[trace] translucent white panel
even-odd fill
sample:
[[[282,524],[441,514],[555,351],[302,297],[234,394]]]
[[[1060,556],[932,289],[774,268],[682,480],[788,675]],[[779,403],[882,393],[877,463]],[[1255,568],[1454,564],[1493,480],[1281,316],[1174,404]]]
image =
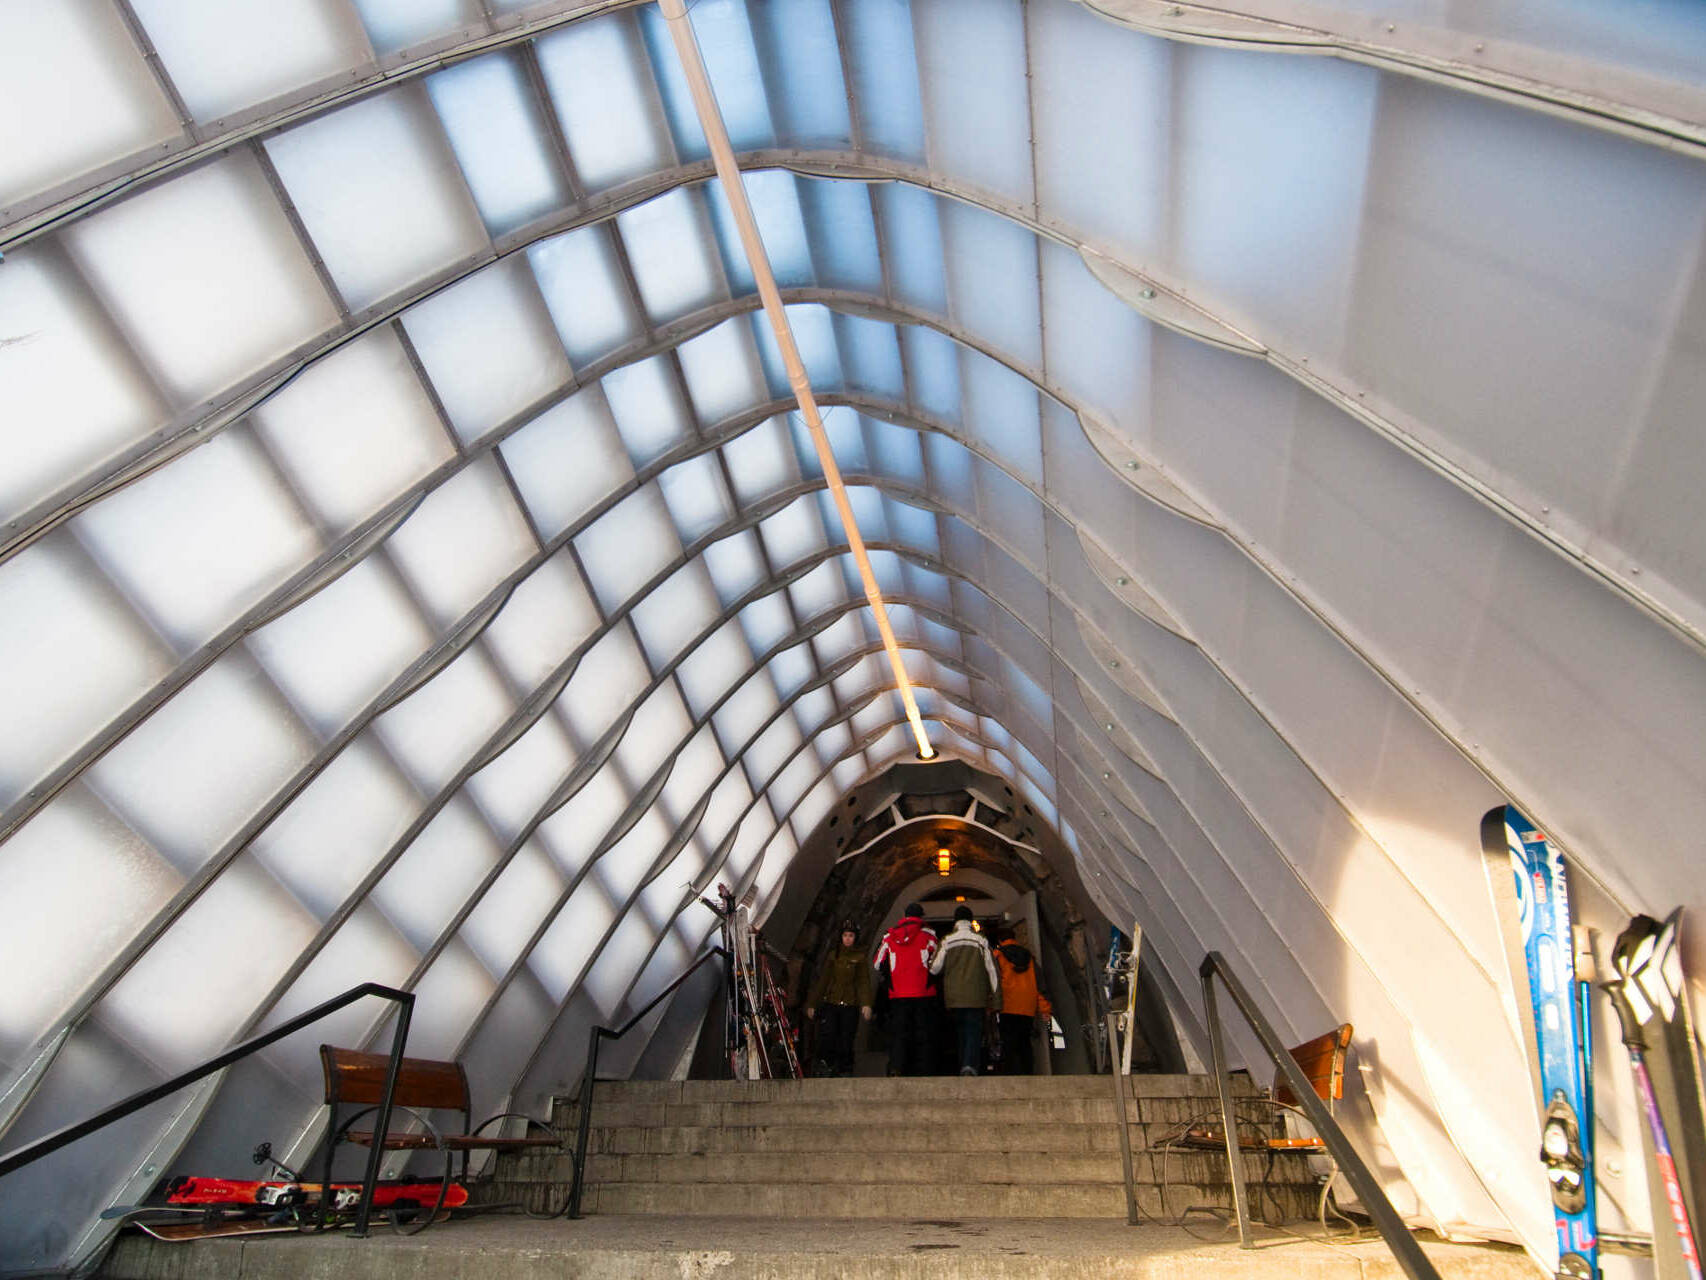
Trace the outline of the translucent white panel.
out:
[[[521,950],[548,911],[561,896],[566,883],[536,842],[530,841],[515,854],[462,925],[460,936],[492,974],[505,974],[520,956]]]
[[[878,249],[870,194],[862,184],[799,178],[797,188],[813,261],[815,282],[824,287],[851,289],[881,295],[884,291],[882,264]]]
[[[247,639],[245,643],[282,688],[300,713],[323,735],[330,736],[432,644],[433,634],[391,572],[377,560],[366,560]]]
[[[261,1022],[263,1029],[283,1022],[344,991],[357,981],[370,981],[396,986],[404,982],[419,956],[379,912],[365,904],[344,922],[286,993]],[[382,1011],[375,1002],[363,1001],[315,1024],[324,1043],[345,1044],[356,1043]]]
[[[250,417],[255,430],[284,467],[317,516],[336,529],[350,526],[369,515],[452,455],[453,447],[393,330],[385,326],[315,363]]]
[[[710,425],[749,409],[769,398],[749,327],[739,319],[725,322],[679,346],[677,350],[694,409],[701,423]]]
[[[641,336],[644,329],[636,312],[637,303],[627,288],[608,225],[599,222],[549,239],[528,248],[527,255],[563,343],[574,363],[583,366]]]
[[[980,0],[946,0],[915,9],[920,78],[931,84],[926,127],[932,164],[976,185],[1023,201],[1032,198],[1029,97],[1024,9],[1017,5],[989,5]]]
[[[8,11],[7,40],[0,47],[0,207],[178,134],[178,121],[155,81],[117,11],[107,5],[84,0],[78,3],[17,5]],[[52,128],[39,127],[50,119]]]
[[[623,994],[634,979],[640,965],[657,936],[657,927],[641,910],[631,910],[610,937],[583,981],[582,988],[605,1018],[610,1018],[619,1008]]]
[[[666,681],[643,701],[635,713],[612,760],[633,789],[648,779],[684,741],[691,731],[691,720],[674,682]]]
[[[837,678],[832,686],[842,703],[849,706],[854,705],[874,688],[882,688],[890,678],[887,673],[886,660],[878,654],[868,654],[847,672]]]
[[[65,231],[65,239],[133,343],[145,354],[175,400],[196,401],[334,325],[338,316],[253,158],[239,153],[182,175],[80,221]]]
[[[813,638],[812,645],[826,667],[832,665],[866,642],[866,637],[858,614],[850,614],[843,617]]]
[[[852,758],[835,765],[831,772],[832,781],[840,794],[851,790],[863,777],[863,764],[859,758]]]
[[[839,389],[843,384],[832,314],[826,306],[814,305],[789,305],[787,313],[799,352],[813,386],[827,390]],[[785,375],[777,385],[779,393],[787,385]]]
[[[822,724],[836,716],[839,711],[832,692],[827,686],[821,686],[794,698],[791,709],[794,718],[809,738]]]
[[[903,332],[902,339],[915,401],[926,412],[949,422],[961,422],[961,400],[959,374],[959,352],[951,340],[938,332],[914,325]]]
[[[906,387],[897,334],[894,326],[875,321],[837,314],[832,318],[847,387],[898,400],[906,399]]]
[[[422,806],[419,794],[368,737],[351,742],[250,845],[250,850],[316,917],[327,919],[413,820]]]
[[[170,669],[168,652],[113,593],[101,590],[85,559],[66,538],[47,539],[0,565],[0,593],[13,624],[0,628],[0,701],[12,730],[0,736],[0,802],[11,803],[31,781],[64,756]]]
[[[705,715],[718,698],[751,669],[752,658],[737,621],[732,621],[722,626],[689,654],[677,669],[676,677],[682,688],[689,707],[696,718]]]
[[[426,79],[426,85],[481,213],[494,236],[510,230],[562,204],[567,192],[550,151],[550,139],[539,116],[533,93],[515,59],[504,52],[465,62]]]
[[[925,487],[918,431],[874,422],[868,429],[867,439],[872,455],[873,470],[878,474],[889,477],[920,490]]]
[[[841,568],[836,561],[828,560],[788,587],[788,594],[793,597],[793,608],[800,618],[814,618],[846,600],[848,593],[841,577]]]
[[[453,940],[438,956],[416,986],[417,1004],[410,1026],[409,1053],[441,1059],[454,1056],[458,1045],[496,988],[494,979],[471,950]]]
[[[876,699],[853,716],[849,722],[856,738],[861,739],[879,727],[888,723],[893,719],[895,712],[889,697],[885,696]]]
[[[796,807],[791,823],[796,840],[803,842],[813,831],[834,805],[837,795],[833,782],[826,777],[813,788]]]
[[[382,56],[423,42],[432,37],[473,26],[478,23],[479,14],[476,0],[354,0],[375,51]]]
[[[692,434],[692,423],[686,406],[682,401],[669,360],[661,355],[610,371],[602,383],[612,413],[636,465],[643,465],[686,441]]]
[[[738,617],[754,656],[762,656],[794,632],[795,626],[785,593],[778,592],[758,599],[744,607]]]
[[[596,741],[620,713],[628,708],[650,681],[650,674],[631,631],[626,626],[617,626],[591,648],[581,660],[559,703],[584,748]]]
[[[831,408],[822,421],[839,469],[846,475],[870,471],[865,441],[862,416],[843,406]],[[821,480],[823,472],[809,432],[799,415],[789,415],[787,421],[801,476]]]
[[[442,626],[458,619],[535,551],[534,540],[493,462],[479,458],[429,495],[387,543],[400,569]]]
[[[745,506],[800,479],[800,472],[794,457],[789,427],[790,416],[783,416],[766,420],[722,447],[740,502]]]
[[[743,183],[774,275],[781,288],[808,287],[817,283],[794,175],[781,170],[759,170],[743,174]],[[731,289],[736,293],[750,293],[756,288],[724,193],[719,185],[709,188],[707,193]]]
[[[0,934],[0,961],[9,977],[0,987],[0,1053],[11,1063],[56,1018],[108,961],[177,890],[182,877],[83,788],[73,786],[0,846],[0,873],[9,901],[28,904]]]
[[[9,335],[29,335],[0,345],[0,384],[6,388],[8,410],[0,426],[0,518],[10,517],[143,432],[164,414],[164,408],[133,357],[60,257],[30,247],[8,255],[0,279],[0,309]],[[0,59],[20,45],[0,44]]]
[[[763,559],[761,545],[755,532],[746,531],[708,545],[701,554],[718,592],[720,602],[727,608],[767,579],[768,571]]]
[[[932,555],[939,553],[937,516],[931,512],[885,495],[884,505],[891,536],[907,546]],[[1027,494],[1023,497],[1032,510],[1037,508],[1036,501]]]
[[[910,158],[922,158],[924,151],[923,121],[918,66],[914,49],[911,5],[904,0],[868,0],[845,8],[842,15],[845,25],[863,146],[875,152]]]
[[[725,766],[725,760],[718,747],[713,728],[708,725],[698,731],[678,754],[671,767],[670,776],[661,795],[662,806],[674,821],[684,820],[710,790]]]
[[[744,761],[749,777],[756,788],[765,788],[802,742],[800,730],[791,717],[784,716],[777,719],[745,750]]]
[[[778,137],[800,147],[847,146],[850,140],[849,114],[831,0],[807,0],[783,6],[765,5],[749,7],[752,30],[771,97]]]
[[[716,455],[712,453],[697,456],[670,468],[660,475],[658,483],[683,541],[689,543],[719,527],[733,518],[734,510]]]
[[[645,311],[654,325],[661,325],[713,302],[725,292],[709,220],[697,192],[684,187],[620,214],[616,222],[627,251]]]
[[[600,387],[593,387],[577,393],[547,411],[504,441],[501,451],[537,525],[551,538],[579,519],[591,506],[633,478],[632,464]]]
[[[375,730],[423,790],[430,793],[442,787],[471,757],[477,747],[490,737],[513,709],[514,699],[478,644],[466,651],[407,699],[375,721]]]
[[[631,1007],[641,1007],[659,994],[669,983],[686,970],[693,957],[690,945],[682,939],[677,930],[670,930],[661,940],[633,987],[628,1001]],[[665,918],[675,904],[666,902],[662,893],[653,901],[653,891],[661,886],[654,886],[646,890],[642,908],[651,919]],[[678,900],[684,892],[678,887],[672,892]],[[681,878],[674,876],[672,867],[671,876],[678,886]]]
[[[759,529],[772,564],[779,568],[796,564],[814,551],[820,550],[826,546],[824,527],[818,515],[815,503],[808,498],[796,501],[760,523]]]
[[[567,359],[545,312],[526,264],[512,257],[495,264],[405,312],[403,321],[432,383],[459,437],[471,441],[568,381],[570,374]]]
[[[672,834],[671,825],[654,804],[599,860],[594,876],[614,903],[625,902],[636,890]]]
[[[1040,365],[1042,353],[1040,300],[1037,278],[1039,268],[1038,239],[1027,227],[958,202],[944,201],[940,204],[952,316],[1005,356],[1033,365]]]
[[[654,591],[635,605],[631,617],[653,668],[662,671],[688,643],[710,627],[720,612],[720,604],[703,563],[695,559],[681,568]]]
[[[732,146],[738,150],[768,145],[773,139],[763,76],[758,65],[746,5],[738,0],[701,0],[693,9],[693,26]],[[660,11],[641,10],[641,21],[659,90],[680,153],[684,159],[705,157],[707,149],[688,90]]]
[[[220,874],[103,999],[98,1015],[163,1071],[181,1071],[224,1048],[255,1006],[314,937],[317,923],[261,867],[242,857]],[[186,999],[186,975],[195,975],[188,982],[194,998]]]
[[[844,724],[830,726],[821,730],[813,740],[813,747],[822,765],[830,766],[850,749],[852,745],[851,730]]]
[[[809,645],[802,644],[776,655],[767,665],[767,670],[782,697],[787,698],[817,674]]]
[[[947,315],[946,291],[938,200],[933,195],[917,188],[899,183],[883,187],[876,195],[878,215],[882,226],[884,250],[889,260],[891,282],[897,299],[938,315]]]
[[[368,895],[417,951],[426,950],[496,862],[499,848],[490,831],[472,807],[457,797],[438,813]]]
[[[99,761],[87,777],[95,789],[180,870],[189,873],[201,865],[265,800],[314,754],[315,743],[241,652],[228,655],[196,678]]]
[[[501,666],[522,688],[532,690],[568,658],[576,646],[593,633],[599,622],[597,611],[567,552],[560,552],[538,567],[518,584],[503,608],[483,634],[482,640]]]
[[[271,0],[243,5],[238,18],[225,0],[132,0],[132,5],[186,106],[197,121],[221,124],[216,118],[366,63],[366,44],[359,22],[347,6],[324,0]]]
[[[902,566],[903,574],[909,593],[931,602],[944,612],[951,613],[955,608],[952,590],[952,580],[944,575],[922,569],[915,565],[908,563]],[[934,528],[934,519],[932,515],[931,524]]]
[[[744,682],[713,716],[712,721],[725,757],[730,758],[742,751],[780,706],[774,687],[761,670]]]
[[[416,91],[406,88],[377,95],[268,139],[264,145],[321,256],[349,306],[358,310],[483,249],[488,241],[430,105]]]
[[[585,868],[591,855],[632,799],[629,788],[613,770],[603,770],[589,779],[566,804],[540,825],[535,838],[545,849],[564,878],[576,876]]]
[[[596,596],[608,614],[682,553],[681,545],[658,487],[650,483],[616,505],[576,538],[575,544]]]
[[[719,880],[737,885],[750,869],[761,848],[774,831],[774,822],[767,805],[761,799],[753,811],[743,822],[738,837]]]
[[[615,917],[615,912],[609,899],[596,883],[587,882],[575,891],[527,958],[527,965],[553,1000],[561,1003],[575,986],[588,959]]]
[[[758,870],[752,889],[758,909],[754,916],[761,921],[775,905],[774,899],[797,851],[797,847],[790,832],[784,829],[778,832],[765,851],[763,861]]]
[[[556,787],[564,781],[578,757],[562,725],[552,716],[546,715],[491,762],[468,780],[466,788],[506,842],[517,836]]]
[[[651,89],[651,78],[641,44],[627,15],[618,15],[577,23],[536,43],[539,59],[580,179],[585,188],[595,190],[665,167],[672,160],[671,147]]]
[[[181,651],[197,647],[313,557],[321,541],[247,431],[230,430],[90,508],[76,523],[80,539]]]
[[[701,843],[708,849],[716,847],[740,819],[747,806],[752,794],[740,769],[735,769],[726,774],[716,787],[701,823],[699,834]]]

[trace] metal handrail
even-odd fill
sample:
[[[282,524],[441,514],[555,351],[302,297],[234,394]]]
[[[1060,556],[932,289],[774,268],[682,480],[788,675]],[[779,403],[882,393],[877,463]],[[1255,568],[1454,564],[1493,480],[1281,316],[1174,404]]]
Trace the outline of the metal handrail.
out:
[[[703,965],[716,956],[729,959],[729,951],[718,945],[703,953],[680,975],[618,1029],[595,1026],[590,1032],[586,1063],[579,1093],[579,1113],[578,1134],[573,1173],[573,1187],[568,1215],[572,1220],[584,1217],[581,1210],[585,1163],[590,1133],[590,1116],[601,1039],[618,1040],[646,1017],[655,1007],[679,988]]]
[[[1274,1030],[1219,952],[1209,951],[1199,966],[1224,1133],[1242,1248],[1254,1248],[1243,1159],[1236,1126],[1222,1031],[1213,980],[1219,979],[1332,1156],[1406,1274],[1414,1280],[1440,1280],[1439,1274],[1390,1202],[1383,1189]]]
[[[399,1008],[375,1131],[377,1135],[368,1158],[354,1232],[359,1237],[367,1236],[374,1193],[393,1107],[393,1101],[415,997],[413,993],[374,983],[362,983],[263,1034],[246,1040],[219,1055],[156,1086],[131,1095],[90,1118],[63,1127],[0,1158],[0,1178],[30,1164],[272,1044],[364,997],[375,996],[395,1002]],[[322,1197],[329,1200],[329,1190],[322,1190]]]

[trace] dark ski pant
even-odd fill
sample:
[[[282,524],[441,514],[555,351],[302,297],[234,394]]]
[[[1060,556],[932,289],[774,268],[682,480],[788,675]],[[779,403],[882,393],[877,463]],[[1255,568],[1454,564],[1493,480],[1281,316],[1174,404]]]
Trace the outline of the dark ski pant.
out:
[[[952,1008],[949,1012],[956,1028],[958,1049],[958,1066],[962,1071],[968,1068],[981,1073],[984,1009],[980,1007]]]
[[[816,1015],[818,1026],[818,1056],[826,1062],[832,1072],[851,1076],[854,1070],[854,1044],[859,1018],[859,1010],[855,1006],[836,1004],[824,1004],[818,1008]]]
[[[1034,1075],[1034,1056],[1033,1052],[1035,1019],[1031,1016],[1002,1013],[998,1016],[1002,1052],[1001,1073],[1011,1075]]]
[[[892,1075],[922,1075],[932,1072],[932,1039],[931,1032],[935,1002],[932,997],[890,998],[888,1011],[889,1049],[889,1070]]]

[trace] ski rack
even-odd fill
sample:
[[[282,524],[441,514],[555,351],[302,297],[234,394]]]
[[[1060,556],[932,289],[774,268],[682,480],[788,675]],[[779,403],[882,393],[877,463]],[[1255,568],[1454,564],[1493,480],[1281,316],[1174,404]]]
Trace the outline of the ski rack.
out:
[[[1413,1280],[1441,1280],[1438,1272],[1393,1207],[1382,1188],[1274,1030],[1220,953],[1210,950],[1199,967],[1238,1226],[1241,1248],[1254,1249],[1243,1158],[1238,1143],[1231,1087],[1215,988],[1217,978],[1270,1058],[1368,1213],[1404,1272]]]
[[[580,1219],[584,1216],[581,1210],[584,1184],[584,1170],[589,1141],[591,1108],[601,1040],[622,1038],[712,958],[720,956],[729,961],[730,952],[718,945],[701,954],[686,970],[619,1028],[593,1027],[589,1036],[586,1063],[578,1096],[579,1113],[578,1132],[573,1171],[573,1188],[567,1218]]]
[[[388,1131],[415,995],[409,992],[370,982],[350,989],[267,1032],[251,1038],[158,1086],[136,1093],[88,1119],[61,1128],[0,1158],[0,1178],[40,1159],[266,1047],[362,998],[373,996],[395,1002],[398,1009],[375,1131],[382,1134]],[[384,1146],[376,1141],[369,1153],[353,1236],[366,1237]]]

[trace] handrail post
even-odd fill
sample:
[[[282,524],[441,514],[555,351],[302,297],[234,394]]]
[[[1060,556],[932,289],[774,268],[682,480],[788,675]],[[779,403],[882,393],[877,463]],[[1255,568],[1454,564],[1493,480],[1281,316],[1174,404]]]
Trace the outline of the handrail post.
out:
[[[353,1236],[363,1239],[368,1235],[371,1211],[384,1150],[384,1146],[393,1112],[394,1096],[400,1073],[414,999],[413,994],[409,993],[398,1004],[397,1017],[382,1096],[375,1126],[375,1137],[368,1157]],[[322,1202],[329,1202],[332,1190],[328,1186],[322,1189]]]
[[[574,1183],[568,1217],[573,1220],[582,1218],[582,1193],[584,1185],[584,1171],[590,1134],[590,1122],[592,1095],[596,1076],[600,1040],[607,1033],[603,1027],[595,1027],[589,1039],[588,1052],[579,1098],[578,1134],[574,1167]]]
[[[1127,1078],[1120,1073],[1117,1055],[1111,1055],[1117,1059],[1111,1063],[1116,1121],[1119,1133],[1127,1208],[1127,1225],[1138,1225],[1139,1218],[1134,1181],[1133,1155],[1126,1109],[1127,1093]],[[1110,1046],[1114,1045],[1117,1034],[1117,1014],[1110,1010],[1106,1016]]]
[[[1348,1182],[1410,1280],[1440,1280],[1438,1272],[1390,1202],[1382,1187],[1269,1023],[1219,952],[1209,951],[1200,967],[1211,1038],[1233,1166],[1235,1189],[1243,1184],[1231,1114],[1230,1091],[1212,982],[1217,977],[1280,1074]],[[1245,1219],[1240,1209],[1241,1230]]]
[[[1248,1193],[1241,1147],[1236,1128],[1236,1119],[1222,1031],[1212,979],[1213,971],[1205,961],[1202,976],[1204,1002],[1210,1035],[1211,1053],[1222,1117],[1223,1135],[1226,1147],[1241,1249],[1255,1248],[1249,1213]]]

